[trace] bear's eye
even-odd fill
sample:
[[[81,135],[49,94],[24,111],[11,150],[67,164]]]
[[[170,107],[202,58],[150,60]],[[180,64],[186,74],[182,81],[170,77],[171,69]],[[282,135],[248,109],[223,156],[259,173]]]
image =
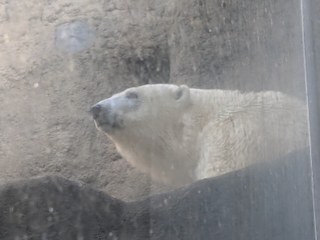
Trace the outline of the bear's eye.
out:
[[[135,92],[126,92],[126,98],[131,99],[137,99],[138,98],[138,94]]]

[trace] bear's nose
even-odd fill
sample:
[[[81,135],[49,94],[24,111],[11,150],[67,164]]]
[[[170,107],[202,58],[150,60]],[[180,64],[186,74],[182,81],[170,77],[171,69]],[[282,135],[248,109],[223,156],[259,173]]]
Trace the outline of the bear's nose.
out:
[[[90,110],[90,112],[95,120],[99,117],[99,114],[101,110],[101,105],[99,104],[95,104]]]

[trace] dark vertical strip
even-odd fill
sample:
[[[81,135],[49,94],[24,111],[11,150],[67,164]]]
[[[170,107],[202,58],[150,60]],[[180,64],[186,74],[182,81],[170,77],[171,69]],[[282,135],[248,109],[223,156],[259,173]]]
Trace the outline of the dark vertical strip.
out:
[[[315,53],[316,55],[315,41],[320,41],[315,36],[313,29],[314,20],[313,15],[312,4],[320,4],[315,0],[301,0],[302,20],[304,65],[306,86],[306,90],[308,111],[309,122],[310,144],[310,152],[311,178],[312,186],[314,219],[315,235],[316,240],[320,239],[319,230],[319,220],[320,214],[319,210],[320,198],[320,152],[319,154],[320,146],[320,124],[319,120],[318,95],[318,89],[317,85],[319,81],[316,77]]]

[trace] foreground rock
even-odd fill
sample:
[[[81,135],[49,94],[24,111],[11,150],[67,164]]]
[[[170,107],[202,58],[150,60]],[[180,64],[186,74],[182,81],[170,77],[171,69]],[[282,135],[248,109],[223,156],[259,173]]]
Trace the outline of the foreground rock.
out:
[[[215,178],[200,181],[185,187],[163,194],[152,195],[133,202],[125,202],[111,197],[105,193],[78,182],[74,182],[58,176],[53,176],[16,182],[5,185],[0,188],[0,239],[4,240],[9,239],[128,239],[132,240],[155,239],[245,239],[271,239],[275,240],[314,239],[311,185],[308,175],[310,173],[308,155],[303,151],[272,164],[261,164]]]

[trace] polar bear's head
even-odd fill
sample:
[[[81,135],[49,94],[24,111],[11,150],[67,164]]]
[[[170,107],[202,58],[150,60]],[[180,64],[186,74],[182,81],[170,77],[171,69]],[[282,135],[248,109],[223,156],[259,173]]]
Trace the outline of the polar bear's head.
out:
[[[93,106],[90,111],[95,121],[96,127],[101,131],[110,136],[116,135],[119,132],[135,129],[136,132],[142,132],[147,129],[153,132],[156,127],[158,132],[164,131],[169,125],[175,125],[181,115],[190,104],[190,89],[184,85],[179,86],[167,84],[155,84],[153,85],[145,85],[138,87],[130,88],[107,99],[101,101]]]
[[[192,142],[195,140],[190,137],[186,126],[190,121],[183,121],[187,118],[189,109],[192,109],[191,89],[184,85],[180,86],[164,84],[156,84],[154,85],[146,85],[128,89],[109,98],[101,101],[92,107],[91,112],[97,128],[104,133],[112,140],[120,154],[129,162],[134,166],[141,171],[149,174],[155,179],[160,181],[179,185],[192,181],[193,177],[189,170],[195,167],[192,160],[189,164],[185,162],[195,150],[191,147],[185,148],[184,140],[189,137]],[[175,179],[173,183],[169,179]]]

